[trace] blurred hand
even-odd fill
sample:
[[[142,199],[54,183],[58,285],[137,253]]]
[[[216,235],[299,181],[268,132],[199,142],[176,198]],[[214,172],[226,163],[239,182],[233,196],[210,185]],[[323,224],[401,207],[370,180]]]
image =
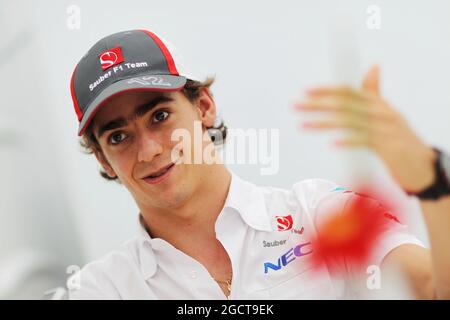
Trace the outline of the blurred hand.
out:
[[[307,91],[307,100],[294,105],[295,109],[308,112],[324,112],[327,116],[324,120],[304,122],[302,127],[313,130],[346,129],[348,134],[345,138],[336,142],[337,146],[348,147],[369,147],[379,155],[387,166],[393,177],[405,191],[414,192],[421,191],[433,183],[434,179],[434,173],[433,166],[436,155],[432,148],[426,145],[413,131],[403,116],[399,113],[386,101],[381,96],[379,90],[379,67],[374,65],[366,75],[361,89],[355,89],[347,86],[335,87],[320,87]]]

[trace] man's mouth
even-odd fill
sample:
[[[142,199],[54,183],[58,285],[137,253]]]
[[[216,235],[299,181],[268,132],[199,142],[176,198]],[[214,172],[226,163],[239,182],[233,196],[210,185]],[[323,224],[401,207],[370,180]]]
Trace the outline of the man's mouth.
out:
[[[144,182],[145,181],[148,183],[153,184],[157,183],[161,181],[167,176],[169,175],[171,170],[175,165],[176,164],[172,163],[163,168],[151,174],[144,178]]]

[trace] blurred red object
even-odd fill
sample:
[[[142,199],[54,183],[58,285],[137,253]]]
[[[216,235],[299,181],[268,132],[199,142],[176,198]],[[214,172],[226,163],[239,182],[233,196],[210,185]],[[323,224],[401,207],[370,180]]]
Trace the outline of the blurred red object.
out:
[[[314,264],[318,266],[325,263],[332,274],[343,272],[350,266],[354,270],[365,270],[370,259],[383,232],[389,228],[389,224],[394,221],[400,223],[397,217],[389,213],[385,207],[378,201],[363,194],[354,192],[351,199],[347,202],[344,209],[334,212],[329,213],[329,218],[317,227],[317,234],[316,238],[312,240],[314,251],[312,258]]]

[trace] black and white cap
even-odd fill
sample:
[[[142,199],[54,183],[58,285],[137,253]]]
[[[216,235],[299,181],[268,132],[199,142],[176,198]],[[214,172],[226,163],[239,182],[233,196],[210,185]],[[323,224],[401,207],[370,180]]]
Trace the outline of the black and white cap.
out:
[[[112,97],[121,93],[134,90],[175,91],[182,89],[188,79],[199,81],[196,77],[185,70],[181,60],[181,56],[177,54],[175,47],[169,42],[152,32],[145,30],[132,30],[112,34],[100,40],[84,55],[75,68],[70,83],[72,99],[79,123],[78,135],[81,136],[100,107]]]

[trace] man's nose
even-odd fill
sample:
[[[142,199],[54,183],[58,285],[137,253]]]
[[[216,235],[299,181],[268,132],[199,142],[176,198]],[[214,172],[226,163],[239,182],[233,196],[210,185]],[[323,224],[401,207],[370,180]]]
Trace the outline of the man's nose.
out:
[[[151,162],[154,158],[156,156],[162,153],[163,150],[162,146],[155,137],[154,135],[148,132],[145,132],[140,135],[139,139],[138,148],[138,162]]]

